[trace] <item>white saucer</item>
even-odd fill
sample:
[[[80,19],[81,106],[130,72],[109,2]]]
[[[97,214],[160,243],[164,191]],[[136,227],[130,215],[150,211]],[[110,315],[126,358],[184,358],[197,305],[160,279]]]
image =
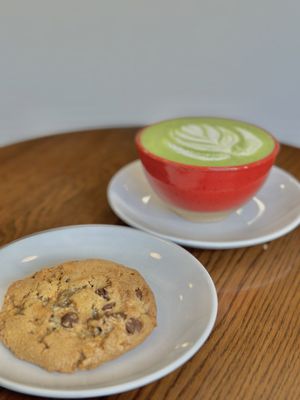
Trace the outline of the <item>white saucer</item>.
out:
[[[185,220],[168,209],[158,198],[154,193],[145,177],[140,161],[134,161],[117,172],[110,182],[108,189],[108,199],[111,207],[118,216],[128,224],[166,239],[191,247],[214,249],[223,249],[243,247],[266,242],[279,237],[289,232],[298,226],[300,222],[300,184],[294,177],[278,167],[273,167],[267,180],[256,196],[243,207],[222,221],[206,223],[196,223]]]
[[[88,258],[106,258],[132,267],[140,271],[154,292],[158,310],[158,326],[143,343],[114,361],[108,362],[93,370],[69,374],[50,373],[36,366],[18,359],[0,343],[0,385],[19,392],[41,396],[71,398],[102,396],[134,389],[160,378],[182,365],[198,351],[208,337],[213,327],[217,312],[217,297],[214,285],[207,271],[191,254],[177,245],[164,241],[146,233],[131,228],[106,225],[82,225],[55,229],[39,233],[14,242],[0,249],[0,305],[2,303],[5,292],[9,284],[40,269],[44,266],[57,264],[66,260]]]

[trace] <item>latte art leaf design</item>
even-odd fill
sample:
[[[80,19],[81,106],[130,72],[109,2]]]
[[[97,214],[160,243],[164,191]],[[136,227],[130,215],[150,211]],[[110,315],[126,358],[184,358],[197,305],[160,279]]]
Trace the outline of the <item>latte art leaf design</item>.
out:
[[[243,127],[237,126],[229,129],[224,127],[205,124],[200,126],[192,124],[184,125],[177,129],[171,130],[168,134],[164,144],[173,151],[186,157],[206,161],[208,160],[213,161],[225,160],[231,158],[232,156],[237,157],[249,156],[255,153],[262,145],[262,141],[249,131]]]

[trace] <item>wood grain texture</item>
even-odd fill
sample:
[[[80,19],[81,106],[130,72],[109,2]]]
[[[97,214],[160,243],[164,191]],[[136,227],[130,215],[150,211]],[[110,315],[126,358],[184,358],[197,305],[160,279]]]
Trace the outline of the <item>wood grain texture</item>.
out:
[[[217,322],[210,338],[197,354],[185,365],[164,378],[137,390],[108,397],[109,400],[165,400],[248,399],[295,400],[300,398],[300,250],[300,233],[299,228],[287,235],[268,244],[267,250],[261,245],[234,250],[189,250],[206,266],[218,289],[219,307]],[[25,142],[0,149],[0,244],[2,245],[22,236],[45,229],[66,225],[91,223],[123,224],[110,209],[106,197],[107,184],[118,169],[137,157],[132,140],[137,129],[130,128],[71,133]],[[276,164],[300,179],[300,150],[283,145]],[[32,397],[0,388],[0,400],[28,399]]]

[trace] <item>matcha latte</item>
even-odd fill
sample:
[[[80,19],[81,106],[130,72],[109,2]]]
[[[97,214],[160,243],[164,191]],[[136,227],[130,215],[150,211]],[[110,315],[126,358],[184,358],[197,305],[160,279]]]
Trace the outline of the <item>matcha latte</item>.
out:
[[[203,166],[237,166],[254,162],[264,158],[273,152],[275,146],[275,142],[271,135],[262,129],[253,125],[239,121],[217,118],[200,118],[182,118],[165,121],[148,127],[144,129],[140,138],[143,146],[147,151],[165,159],[188,165]]]

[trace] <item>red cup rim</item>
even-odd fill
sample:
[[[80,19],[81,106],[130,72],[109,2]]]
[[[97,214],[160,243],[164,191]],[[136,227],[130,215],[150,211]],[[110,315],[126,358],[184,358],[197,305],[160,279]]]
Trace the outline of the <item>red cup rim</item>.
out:
[[[223,171],[242,169],[246,169],[258,166],[270,160],[274,159],[277,155],[279,151],[280,147],[279,143],[272,134],[259,126],[249,123],[248,124],[260,129],[270,136],[273,140],[275,145],[273,151],[261,159],[253,162],[239,165],[231,166],[206,166],[192,165],[180,163],[176,161],[170,160],[163,157],[157,155],[151,152],[144,147],[141,141],[141,136],[145,130],[150,127],[158,125],[163,122],[165,122],[182,119],[190,118],[192,119],[198,117],[184,117],[180,118],[177,118],[165,120],[152,124],[150,124],[141,129],[139,129],[135,137],[135,142],[137,147],[141,152],[146,154],[151,158],[155,160],[178,167],[191,169],[198,170],[203,170],[207,171],[209,170],[216,171],[216,170],[220,172]],[[238,120],[218,117],[200,117],[203,118],[211,118],[232,121],[247,123],[248,122]]]

